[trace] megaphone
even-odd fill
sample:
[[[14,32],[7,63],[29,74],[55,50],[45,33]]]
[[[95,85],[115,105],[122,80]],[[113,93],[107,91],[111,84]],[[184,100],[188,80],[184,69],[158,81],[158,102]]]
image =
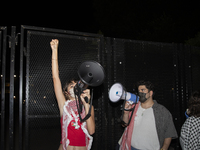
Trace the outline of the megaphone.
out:
[[[94,61],[85,61],[79,66],[78,71],[78,75],[80,79],[77,83],[74,88],[75,98],[78,97],[79,104],[78,106],[77,99],[76,100],[77,107],[79,115],[80,121],[83,122],[87,120],[91,115],[91,111],[92,103],[93,96],[92,95],[91,98],[90,106],[88,114],[82,119],[81,115],[80,114],[82,111],[82,105],[81,101],[80,96],[85,89],[89,86],[98,86],[103,83],[105,76],[104,69],[98,62]],[[85,97],[85,100],[88,104],[88,99],[89,98]],[[91,94],[93,95],[93,93]]]
[[[83,62],[79,67],[78,70],[78,75],[82,82],[82,86],[80,83],[81,88],[88,85],[89,86],[99,86],[104,80],[105,75],[103,67],[97,62],[95,61],[87,61]]]
[[[109,99],[113,102],[117,102],[121,99],[128,101],[129,101],[130,104],[137,103],[139,99],[139,96],[136,95],[132,93],[125,91],[123,86],[121,85],[123,84],[118,83],[114,83],[116,84],[113,84],[109,91]]]

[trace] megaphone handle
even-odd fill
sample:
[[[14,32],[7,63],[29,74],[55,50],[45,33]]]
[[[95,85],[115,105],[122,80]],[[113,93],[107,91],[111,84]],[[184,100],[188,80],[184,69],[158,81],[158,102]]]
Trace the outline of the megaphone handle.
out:
[[[91,98],[90,107],[88,113],[85,117],[85,118],[82,119],[82,118],[79,111],[78,110],[80,121],[82,122],[86,121],[91,115],[92,102],[93,98],[93,90],[92,88]],[[88,100],[88,97],[87,98]]]
[[[91,101],[89,110],[88,114],[85,116],[86,117],[82,119],[81,114],[80,116],[80,111],[79,113],[80,121],[83,122],[87,120],[91,115],[91,111],[92,103],[92,98]]]
[[[84,98],[86,103],[90,102],[89,101],[87,96],[85,97]]]

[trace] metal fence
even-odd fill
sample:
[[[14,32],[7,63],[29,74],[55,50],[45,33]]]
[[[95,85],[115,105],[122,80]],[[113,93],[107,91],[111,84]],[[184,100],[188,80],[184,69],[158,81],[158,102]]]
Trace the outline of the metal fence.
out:
[[[53,88],[51,69],[51,52],[50,43],[51,39],[59,39],[59,62],[60,78],[63,85],[70,78],[78,77],[77,73],[77,69],[81,62],[88,60],[94,60],[100,63],[104,67],[106,74],[105,82],[100,86],[94,88],[94,101],[96,129],[92,148],[94,150],[110,150],[114,149],[124,130],[120,123],[121,109],[123,101],[116,103],[110,103],[108,96],[108,92],[113,83],[120,81],[129,92],[133,92],[136,82],[142,79],[149,80],[153,82],[156,88],[155,95],[155,99],[169,109],[173,116],[174,121],[178,134],[185,119],[184,113],[187,106],[187,102],[192,91],[199,88],[198,86],[200,82],[199,76],[200,72],[198,67],[200,63],[200,47],[193,47],[181,44],[174,44],[120,39],[105,37],[101,35],[63,30],[26,26],[21,26],[19,33],[16,32],[18,28],[14,27],[9,28],[5,27],[0,27],[1,74],[1,149],[29,150],[58,149],[61,138],[61,134],[59,110],[57,104]],[[172,140],[171,149],[180,149],[178,140]]]

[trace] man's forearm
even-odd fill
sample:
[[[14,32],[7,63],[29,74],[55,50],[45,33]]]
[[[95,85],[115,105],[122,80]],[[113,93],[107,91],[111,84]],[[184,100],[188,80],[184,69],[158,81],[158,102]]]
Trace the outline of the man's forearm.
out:
[[[169,146],[171,142],[171,138],[165,138],[164,143],[161,149],[162,150],[168,150]]]
[[[129,120],[129,113],[124,113],[123,117],[123,121],[127,124]]]

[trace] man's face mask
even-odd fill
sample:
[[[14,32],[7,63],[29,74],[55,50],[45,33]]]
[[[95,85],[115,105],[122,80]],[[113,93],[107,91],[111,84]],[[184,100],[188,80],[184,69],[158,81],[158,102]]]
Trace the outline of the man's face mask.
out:
[[[138,93],[139,97],[139,101],[142,103],[143,103],[147,100],[146,95],[148,93],[144,93],[140,92]]]

